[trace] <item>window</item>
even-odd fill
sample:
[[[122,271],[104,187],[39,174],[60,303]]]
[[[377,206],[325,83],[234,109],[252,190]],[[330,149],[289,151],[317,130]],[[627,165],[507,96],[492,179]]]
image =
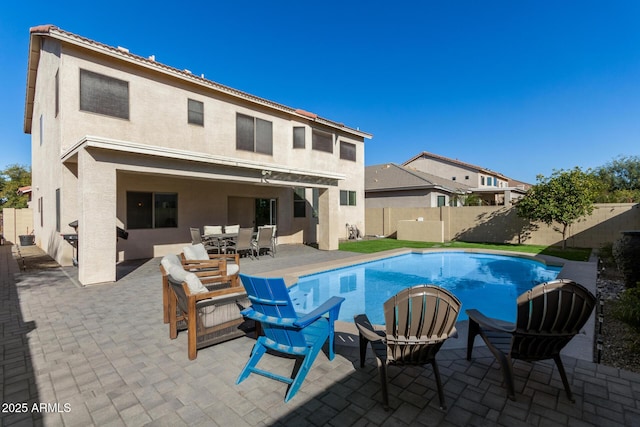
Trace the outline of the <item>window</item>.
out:
[[[124,119],[129,119],[129,87],[128,82],[85,70],[80,70],[80,110],[111,116]]]
[[[355,191],[351,191],[341,190],[340,193],[340,205],[347,206],[355,206],[356,204],[356,193]]]
[[[437,206],[440,207],[445,206],[446,204],[446,197],[442,195],[438,195],[437,198]]]
[[[330,153],[333,153],[333,138],[332,134],[327,133],[318,131],[314,129],[312,132],[312,149],[315,150],[322,151]]]
[[[243,150],[272,155],[273,139],[272,122],[249,116],[238,113],[236,123],[236,149]]]
[[[492,186],[492,177],[487,177],[487,186]]]
[[[39,143],[41,147],[43,143],[44,125],[44,118],[42,114],[41,114],[39,118]]]
[[[305,188],[299,187],[294,189],[294,200],[293,204],[294,212],[294,218],[302,218],[306,217],[306,207]]]
[[[40,218],[40,226],[42,227],[44,226],[43,215],[44,217],[43,206],[43,197],[39,197],[38,200],[38,211]]]
[[[456,181],[456,177],[454,175],[452,178],[452,181]]]
[[[56,231],[60,233],[61,225],[61,204],[60,191],[60,187],[55,190],[56,222]]]
[[[55,117],[57,117],[59,112],[59,69],[56,73],[55,78]]]
[[[312,191],[312,215],[314,218],[318,218],[319,200],[319,189],[317,188],[313,188]]]
[[[467,174],[465,177],[465,180],[469,180],[470,178]]]
[[[169,228],[173,228],[177,227],[177,193],[171,193],[131,192],[127,192],[127,228],[134,229]]]
[[[204,126],[204,105],[202,102],[190,99],[188,99],[188,123],[197,125]]]
[[[485,185],[485,177],[483,176],[481,176],[481,185]]]
[[[340,143],[340,158],[345,160],[356,161],[356,146],[357,145],[342,141]]]
[[[293,127],[293,148],[305,148],[305,128],[303,127]]]

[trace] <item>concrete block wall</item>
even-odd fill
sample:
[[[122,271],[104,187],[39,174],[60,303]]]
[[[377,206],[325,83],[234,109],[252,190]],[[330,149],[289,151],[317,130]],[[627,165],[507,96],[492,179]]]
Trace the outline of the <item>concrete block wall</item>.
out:
[[[2,233],[4,238],[5,244],[19,244],[19,236],[29,234],[33,231],[33,210],[30,208],[17,209],[13,208],[4,208],[2,211],[3,215],[2,216]]]
[[[398,222],[406,220],[414,221],[421,216],[426,221],[442,221],[444,241],[457,240],[473,242],[508,243],[516,243],[540,245],[561,245],[562,235],[559,229],[560,225],[548,226],[544,224],[536,224],[532,226],[526,221],[518,217],[514,207],[469,206],[465,207],[416,208],[367,208],[365,214],[367,234],[398,237]],[[579,247],[596,248],[615,241],[620,237],[620,232],[627,230],[640,230],[640,204],[626,203],[622,204],[596,204],[593,214],[573,224],[567,232],[567,244],[571,247]]]

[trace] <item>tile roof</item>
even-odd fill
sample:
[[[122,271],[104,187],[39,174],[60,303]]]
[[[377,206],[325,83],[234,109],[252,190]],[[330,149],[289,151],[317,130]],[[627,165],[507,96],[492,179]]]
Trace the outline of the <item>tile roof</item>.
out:
[[[365,168],[365,191],[382,191],[401,190],[425,188],[439,188],[446,191],[453,192],[464,192],[469,191],[471,187],[464,184],[460,183],[410,168],[401,166],[394,163],[388,163],[384,164],[374,165]]]
[[[33,93],[29,93],[35,88],[35,74],[37,70],[37,58],[39,54],[39,44],[38,37],[48,36],[65,42],[101,53],[114,58],[139,65],[208,87],[216,91],[294,115],[369,139],[373,138],[371,134],[346,126],[342,123],[327,119],[301,109],[295,109],[221,84],[204,78],[204,75],[200,76],[195,75],[188,70],[182,70],[156,62],[154,56],[147,58],[130,53],[126,48],[110,46],[67,31],[51,24],[30,27],[31,40],[27,84],[27,99],[25,105],[25,132],[30,133],[33,104]]]

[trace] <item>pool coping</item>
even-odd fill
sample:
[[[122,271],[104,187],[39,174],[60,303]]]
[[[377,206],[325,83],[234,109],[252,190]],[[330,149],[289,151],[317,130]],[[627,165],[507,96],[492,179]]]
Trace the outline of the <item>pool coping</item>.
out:
[[[317,273],[394,257],[412,253],[462,252],[479,253],[510,256],[534,260],[553,266],[562,266],[561,270],[558,275],[557,279],[570,279],[584,286],[596,296],[597,259],[593,258],[588,261],[573,261],[546,255],[532,255],[514,251],[468,248],[449,248],[443,247],[418,249],[412,248],[403,248],[367,254],[359,254],[346,258],[275,270],[263,274],[264,277],[283,277],[287,286],[292,286],[298,281],[299,277]],[[561,354],[583,360],[594,361],[595,321],[598,309],[597,306],[582,331],[563,350]],[[335,325],[336,331],[336,345],[358,346],[358,335],[355,326],[352,322],[337,321]],[[457,349],[466,348],[466,339],[468,327],[468,320],[457,322],[458,339],[448,339],[442,348]],[[484,345],[481,340],[476,339],[475,346]]]

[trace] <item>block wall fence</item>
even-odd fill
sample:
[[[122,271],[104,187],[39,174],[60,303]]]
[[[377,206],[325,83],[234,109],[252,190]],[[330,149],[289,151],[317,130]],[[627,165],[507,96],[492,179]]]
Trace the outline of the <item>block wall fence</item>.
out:
[[[366,208],[365,213],[365,234],[392,237],[404,240],[417,240],[408,237],[434,234],[419,231],[420,227],[438,227],[438,234],[442,228],[442,241],[460,240],[470,242],[505,243],[516,243],[551,246],[562,244],[562,235],[558,225],[548,226],[542,223],[531,225],[526,221],[518,217],[514,207],[471,207],[406,208]],[[596,204],[592,214],[573,224],[567,232],[567,243],[568,247],[597,248],[621,238],[620,231],[640,230],[640,204],[626,203],[624,204]],[[416,221],[422,217],[422,224],[412,224],[404,221]]]

